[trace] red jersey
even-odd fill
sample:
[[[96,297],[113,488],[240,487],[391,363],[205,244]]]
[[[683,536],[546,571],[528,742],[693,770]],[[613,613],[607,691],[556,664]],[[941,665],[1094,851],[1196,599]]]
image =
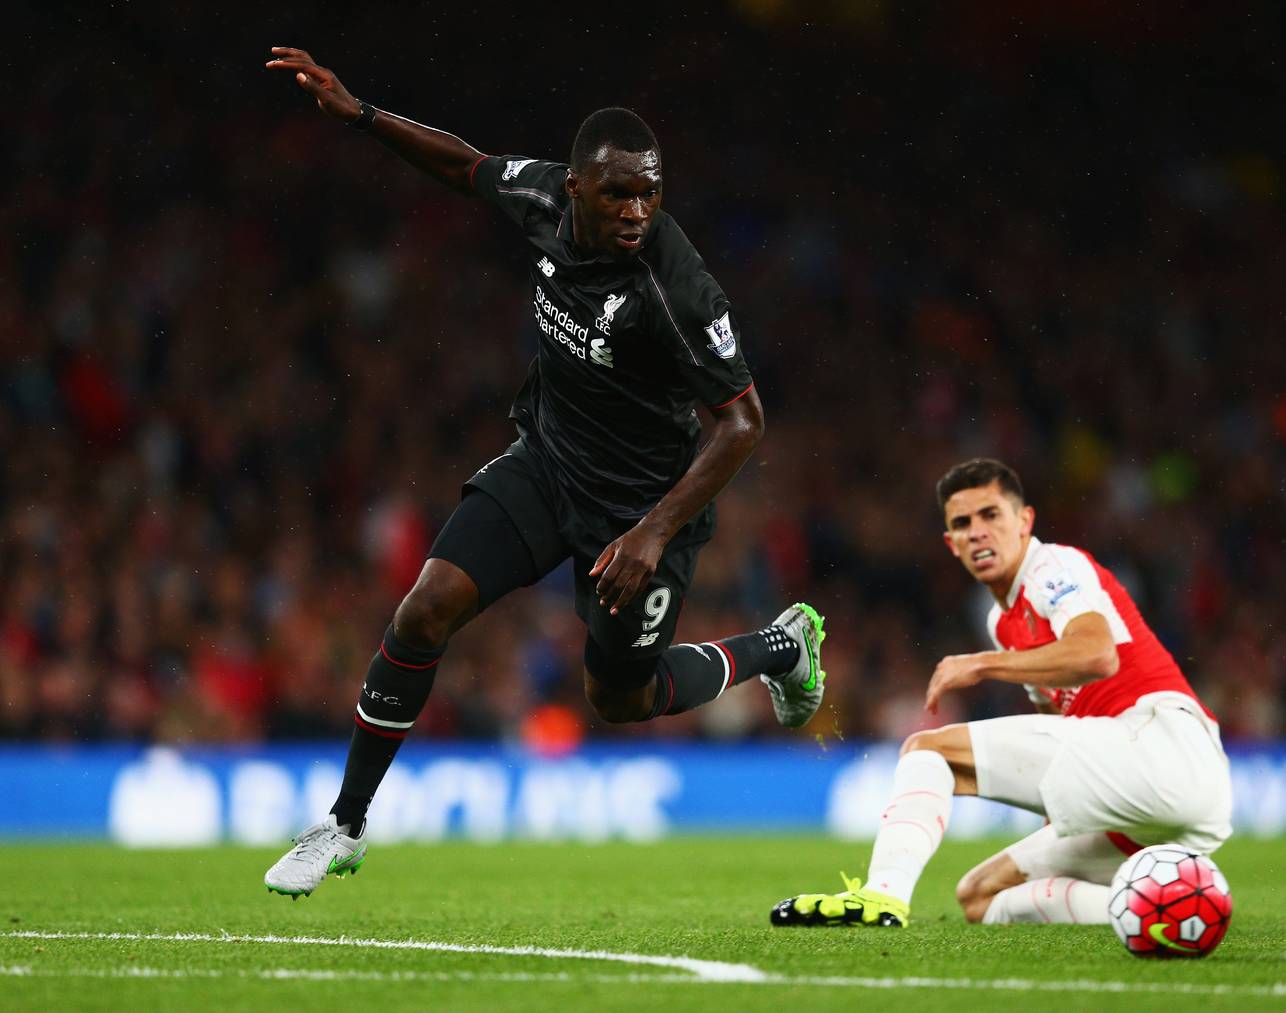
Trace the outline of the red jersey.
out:
[[[1118,580],[1088,553],[1070,546],[1042,543],[1033,535],[1015,581],[1008,594],[1006,608],[994,604],[988,618],[989,631],[999,650],[1029,650],[1055,641],[1074,618],[1093,611],[1102,615],[1109,624],[1117,649],[1120,664],[1116,675],[1071,688],[1033,688],[1068,716],[1116,716],[1147,694],[1166,691],[1182,693],[1200,702],[1179,667],[1142,618],[1138,608]]]

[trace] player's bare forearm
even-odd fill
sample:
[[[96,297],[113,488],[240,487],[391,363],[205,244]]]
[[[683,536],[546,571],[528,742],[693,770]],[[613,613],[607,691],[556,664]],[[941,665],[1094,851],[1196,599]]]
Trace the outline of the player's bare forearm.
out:
[[[1068,688],[1083,685],[1115,674],[1119,667],[1119,659],[1109,625],[1104,617],[1097,613],[1087,613],[1072,620],[1065,629],[1062,637],[1044,646],[1030,650],[985,652],[986,661],[981,667],[982,677],[1008,682],[1023,683],[1049,688]]]
[[[710,439],[681,479],[637,525],[605,547],[589,572],[589,576],[598,578],[596,588],[601,604],[608,605],[614,615],[647,587],[665,547],[674,535],[728,483],[749,457],[762,435],[764,427],[762,406],[753,388],[735,402],[714,411],[716,422]]]
[[[667,542],[720,492],[745,464],[762,437],[765,427],[762,405],[756,391],[752,387],[744,396],[715,412],[715,423],[709,440],[680,480],[640,522],[640,526],[654,531]]]
[[[1078,686],[1115,674],[1119,667],[1119,659],[1107,619],[1098,613],[1088,613],[1077,617],[1068,624],[1061,638],[1042,647],[1021,651],[991,651],[945,657],[937,664],[926,693],[925,708],[935,713],[942,696],[947,692],[972,686],[985,679],[1050,688],[1064,688]]]
[[[368,132],[412,165],[433,176],[451,188],[464,193],[471,193],[469,174],[471,167],[484,155],[455,135],[420,124],[395,114],[377,110]]]
[[[466,193],[470,191],[469,170],[483,154],[453,134],[428,127],[392,113],[375,109],[374,117],[364,129],[408,162],[454,189]],[[297,83],[314,98],[322,111],[346,124],[357,120],[362,111],[362,104],[347,91],[334,72],[317,64],[307,51],[290,47],[272,47],[274,58],[265,64],[268,69],[294,71]]]

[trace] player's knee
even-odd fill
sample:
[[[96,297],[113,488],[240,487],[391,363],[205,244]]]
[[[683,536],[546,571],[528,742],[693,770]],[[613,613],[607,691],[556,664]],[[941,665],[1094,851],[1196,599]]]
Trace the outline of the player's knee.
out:
[[[942,753],[939,740],[934,731],[920,731],[912,734],[905,739],[901,746],[899,755],[901,756],[916,750],[927,750]]]
[[[602,647],[591,635],[586,641],[584,663],[584,682],[586,699],[601,719],[614,724],[645,721],[652,717],[653,691],[649,689],[655,680],[656,659],[622,657]]]
[[[913,733],[902,744],[899,756],[904,757],[913,752],[918,751],[935,753],[942,757],[954,776],[954,793],[960,795],[972,795],[977,793],[976,773],[967,725],[951,725],[938,729]]]
[[[415,588],[403,599],[394,616],[394,636],[409,647],[425,650],[435,650],[446,645],[458,621],[460,610],[448,597],[436,593],[430,588]]]
[[[963,768],[972,768],[972,745],[966,725],[956,724],[935,729],[916,732],[907,737],[902,744],[899,755],[903,756],[917,750],[935,752],[944,757],[957,773]]]
[[[956,897],[967,921],[980,924],[994,896],[986,888],[979,870],[971,870],[962,877],[956,888]]]
[[[600,719],[608,723],[619,724],[643,721],[649,717],[649,709],[642,705],[636,694],[620,694],[586,685],[586,698]]]
[[[598,717],[609,724],[621,724],[637,722],[645,720],[647,716],[638,708],[631,707],[627,703],[617,700],[601,701],[592,704]]]

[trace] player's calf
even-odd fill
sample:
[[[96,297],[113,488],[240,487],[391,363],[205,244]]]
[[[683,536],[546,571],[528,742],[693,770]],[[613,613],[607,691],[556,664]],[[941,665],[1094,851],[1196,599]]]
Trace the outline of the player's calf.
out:
[[[992,898],[981,919],[983,924],[1103,924],[1108,922],[1109,887],[1065,876],[1050,876],[1037,878],[1001,891]]]

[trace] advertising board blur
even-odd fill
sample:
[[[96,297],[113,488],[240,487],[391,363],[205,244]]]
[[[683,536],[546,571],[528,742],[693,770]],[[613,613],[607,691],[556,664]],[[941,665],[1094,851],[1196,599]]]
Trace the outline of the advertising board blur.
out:
[[[894,744],[849,744],[823,751],[814,745],[596,744],[556,758],[491,743],[406,744],[370,811],[371,839],[377,841],[498,840],[653,840],[675,833],[827,832],[854,840],[873,837],[898,753]],[[56,836],[111,840],[133,846],[191,846],[227,841],[248,844],[278,844],[328,811],[342,776],[343,746],[338,744],[176,749],[161,747],[8,745],[0,748],[0,779],[8,816],[0,833],[7,837]],[[1234,822],[1240,833],[1275,835],[1286,832],[1286,746],[1230,749],[1236,800]],[[1039,816],[977,799],[959,799],[948,835],[959,838],[1023,834],[1041,825]]]

